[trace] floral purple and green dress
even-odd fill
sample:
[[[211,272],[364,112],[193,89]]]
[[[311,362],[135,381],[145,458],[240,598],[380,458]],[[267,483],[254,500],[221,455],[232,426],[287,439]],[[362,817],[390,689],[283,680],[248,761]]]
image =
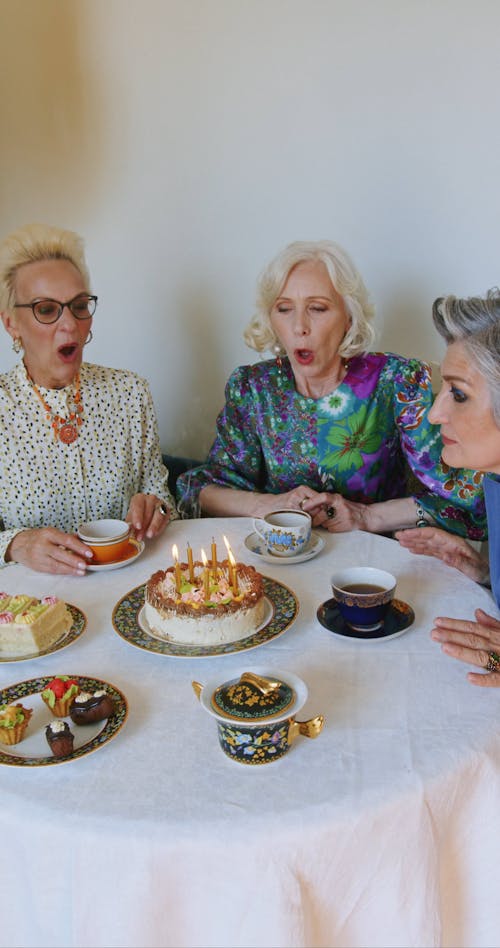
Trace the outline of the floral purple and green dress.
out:
[[[368,503],[413,495],[425,510],[443,529],[477,540],[487,536],[481,473],[463,469],[451,469],[441,462],[440,429],[427,421],[433,398],[429,365],[391,353],[367,353],[351,358],[345,379],[334,392],[317,400],[298,393],[290,363],[285,357],[280,365],[274,360],[239,367],[227,381],[225,405],[217,420],[217,434],[205,464],[180,475],[177,484],[178,505],[185,515],[196,516],[199,491],[210,484],[250,491],[280,494],[302,484],[319,491],[337,492],[354,501]]]

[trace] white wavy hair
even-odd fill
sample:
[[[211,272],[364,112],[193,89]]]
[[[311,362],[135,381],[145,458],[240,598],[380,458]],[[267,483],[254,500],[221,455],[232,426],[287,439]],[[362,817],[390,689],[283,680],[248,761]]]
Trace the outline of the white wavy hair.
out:
[[[299,264],[307,262],[322,262],[336,291],[342,298],[351,322],[339,349],[339,354],[346,359],[368,350],[373,342],[375,334],[372,324],[374,312],[365,284],[349,256],[339,245],[331,241],[296,241],[289,244],[267,265],[257,284],[256,312],[244,332],[244,340],[248,346],[260,352],[268,350],[276,352],[281,348],[269,318],[275,302],[280,295],[291,271]]]
[[[68,260],[77,268],[83,278],[86,289],[90,293],[90,278],[84,255],[84,243],[81,237],[73,232],[49,225],[33,223],[22,227],[7,236],[0,244],[0,311],[11,309],[15,302],[15,279],[17,271],[22,266],[30,263],[56,259]]]

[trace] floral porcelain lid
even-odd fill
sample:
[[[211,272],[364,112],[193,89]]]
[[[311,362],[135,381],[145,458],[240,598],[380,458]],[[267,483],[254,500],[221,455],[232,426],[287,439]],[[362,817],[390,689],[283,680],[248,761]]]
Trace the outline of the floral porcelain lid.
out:
[[[296,693],[293,687],[285,681],[251,672],[243,672],[239,678],[228,681],[216,688],[211,695],[211,707],[218,715],[231,720],[241,720],[247,723],[258,722],[264,719],[271,719],[284,714],[293,706],[296,700]]]

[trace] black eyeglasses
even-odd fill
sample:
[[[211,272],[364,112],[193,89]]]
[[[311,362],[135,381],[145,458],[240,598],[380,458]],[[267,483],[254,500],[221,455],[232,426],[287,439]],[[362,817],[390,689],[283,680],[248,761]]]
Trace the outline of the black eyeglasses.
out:
[[[39,323],[46,324],[51,324],[57,321],[61,316],[66,306],[77,320],[85,320],[89,319],[94,315],[97,305],[98,297],[93,295],[81,294],[71,300],[63,303],[52,299],[39,299],[27,304],[15,304],[13,308],[30,308],[35,318]]]

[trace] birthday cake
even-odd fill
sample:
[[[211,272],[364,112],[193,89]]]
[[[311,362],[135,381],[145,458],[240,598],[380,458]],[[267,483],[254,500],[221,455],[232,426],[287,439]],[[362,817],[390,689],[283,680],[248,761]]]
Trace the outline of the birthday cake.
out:
[[[53,596],[49,596],[40,600],[25,594],[12,596],[0,591],[0,655],[16,656],[44,651],[57,641],[71,628],[73,619],[65,603]]]
[[[266,611],[266,604],[262,576],[251,566],[224,560],[208,567],[198,560],[190,565],[181,563],[155,573],[146,584],[144,613],[150,630],[158,637],[183,645],[212,646],[238,641],[254,633],[262,625]]]

